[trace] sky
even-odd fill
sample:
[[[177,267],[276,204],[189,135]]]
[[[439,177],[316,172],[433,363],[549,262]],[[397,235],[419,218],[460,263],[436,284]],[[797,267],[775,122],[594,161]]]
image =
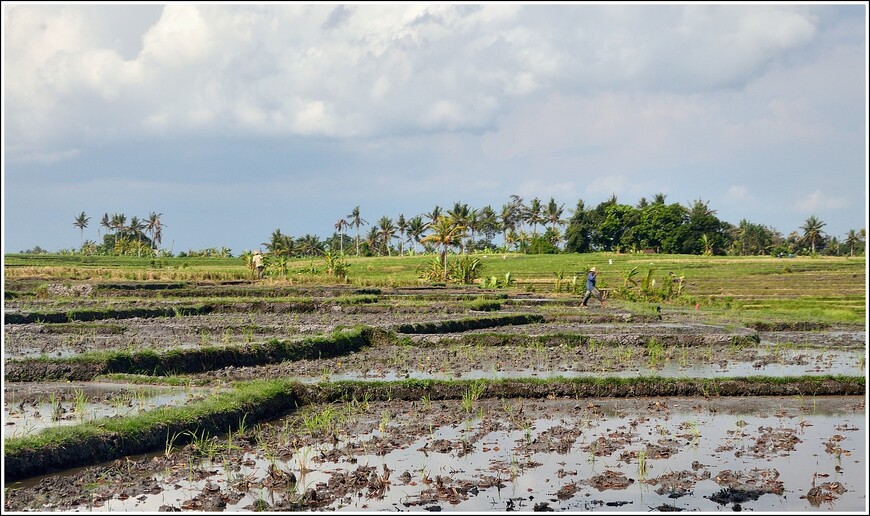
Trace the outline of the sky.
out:
[[[227,246],[236,254],[262,246],[275,229],[295,237],[311,234],[326,240],[357,206],[366,221],[419,215],[460,202],[477,209],[490,204],[497,213],[512,195],[564,204],[566,219],[581,199],[588,209],[612,197],[627,205],[663,192],[668,203],[706,202],[721,220],[737,225],[741,220],[766,225],[788,236],[813,215],[824,223],[823,232],[842,240],[849,230],[865,228],[868,216],[868,24],[866,3],[639,3],[567,3],[544,5],[517,3],[238,3],[100,4],[3,2],[3,253],[40,247],[51,251],[79,248],[82,235],[72,222],[84,211],[90,220],[83,239],[98,240],[103,213],[147,218],[151,212],[162,214],[164,247],[175,252]]]

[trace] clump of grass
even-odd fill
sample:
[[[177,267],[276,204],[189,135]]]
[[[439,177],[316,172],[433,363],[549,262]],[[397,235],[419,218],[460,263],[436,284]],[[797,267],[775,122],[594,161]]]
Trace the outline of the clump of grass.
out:
[[[74,412],[79,419],[84,419],[85,415],[85,410],[87,402],[87,397],[82,389],[75,389],[74,394]]]
[[[648,358],[649,367],[654,368],[660,366],[664,361],[665,354],[664,351],[664,344],[659,340],[655,338],[651,338],[647,343],[645,347],[645,351]]]
[[[347,305],[366,304],[370,304],[377,303],[379,299],[377,295],[371,294],[359,294],[355,295],[349,295],[336,297],[334,301],[337,304]]]
[[[486,388],[486,382],[482,380],[479,380],[474,382],[464,390],[462,401],[462,405],[466,412],[470,414],[472,412],[474,403],[478,400]]]
[[[315,407],[307,411],[302,417],[303,425],[311,436],[334,433],[336,427],[340,419],[340,412],[334,407],[329,405],[317,412]]]
[[[466,309],[474,311],[497,311],[502,309],[502,303],[501,301],[485,298],[477,298],[470,301],[466,301],[463,305]]]

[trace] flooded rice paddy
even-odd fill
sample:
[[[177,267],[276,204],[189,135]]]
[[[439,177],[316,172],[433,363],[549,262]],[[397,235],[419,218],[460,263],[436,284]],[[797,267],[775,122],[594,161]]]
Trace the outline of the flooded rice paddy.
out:
[[[41,382],[37,383],[9,382],[4,384],[4,405],[3,409],[4,437],[21,437],[35,434],[45,429],[91,421],[97,421],[103,418],[135,415],[161,407],[182,405],[190,401],[203,399],[216,389],[196,388],[184,388],[161,386],[141,386],[94,382]]]
[[[746,399],[635,398],[629,399],[541,400],[518,399],[476,400],[465,407],[455,402],[362,402],[352,406],[314,405],[241,435],[204,438],[170,462],[163,454],[131,458],[77,472],[69,478],[92,479],[88,488],[74,500],[59,500],[51,494],[60,478],[33,479],[10,486],[8,508],[39,507],[49,510],[137,511],[206,510],[246,511],[250,510],[511,511],[647,511],[651,510],[858,511],[866,504],[865,406],[863,397],[760,398]]]
[[[580,311],[574,299],[498,294],[496,311],[479,312],[466,304],[480,292],[458,289],[415,290],[413,303],[406,292],[355,293],[349,289],[326,288],[309,303],[226,303],[183,316],[111,318],[111,311],[100,321],[48,322],[53,303],[6,301],[16,315],[39,310],[45,319],[4,325],[4,444],[59,428],[126,420],[165,409],[196,407],[247,382],[277,378],[327,390],[338,383],[359,384],[353,392],[366,394],[368,384],[388,389],[405,381],[461,382],[452,395],[435,398],[426,394],[360,395],[329,402],[309,400],[214,431],[197,426],[164,428],[147,454],[122,454],[109,462],[62,467],[19,478],[5,477],[5,511],[147,512],[164,511],[563,511],[640,512],[693,511],[860,512],[867,509],[866,398],[862,395],[825,395],[807,389],[792,395],[719,395],[715,389],[695,397],[643,393],[613,397],[547,394],[547,383],[574,379],[631,381],[646,378],[692,383],[734,379],[816,386],[804,377],[830,383],[866,379],[866,331],[860,327],[756,329],[707,319],[698,311],[651,309],[636,314],[616,303]],[[536,380],[538,387],[493,396],[487,382]],[[345,343],[341,333],[360,326],[380,331]],[[334,304],[338,294],[368,296],[365,305]],[[174,369],[162,373],[156,364],[172,359]],[[149,307],[170,303],[149,297]],[[66,300],[55,309],[71,313]],[[63,450],[49,447],[47,453],[63,456]]]

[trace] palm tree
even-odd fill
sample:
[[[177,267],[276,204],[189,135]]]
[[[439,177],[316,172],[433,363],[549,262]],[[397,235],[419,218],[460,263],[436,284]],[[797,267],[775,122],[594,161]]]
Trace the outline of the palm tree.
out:
[[[804,231],[803,241],[810,241],[811,249],[812,254],[815,254],[816,242],[822,235],[821,228],[825,226],[826,224],[818,219],[813,215],[808,218],[803,226],[799,227]]]
[[[83,246],[83,230],[87,227],[90,217],[87,217],[85,212],[81,212],[81,214],[75,218],[74,226],[80,228],[80,247]]]
[[[270,241],[262,243],[260,244],[267,248],[268,252],[278,257],[289,257],[294,248],[293,236],[282,234],[280,228],[273,231],[270,237]]]
[[[378,255],[380,255],[380,250],[377,245],[380,238],[380,234],[377,227],[372,226],[370,229],[366,237],[366,243],[368,244],[370,253],[373,253],[375,249],[378,249]]]
[[[506,247],[507,249],[508,238],[508,234],[517,230],[520,220],[520,207],[514,203],[503,204],[499,217],[501,220],[501,225]]]
[[[468,226],[468,221],[471,211],[468,205],[456,201],[452,210],[448,210],[447,215],[453,219],[454,224],[463,226],[467,228]],[[465,247],[464,243],[461,243],[462,247],[462,253],[465,254]]]
[[[854,256],[854,250],[856,245],[860,242],[858,234],[854,229],[850,229],[847,234],[844,243],[849,246],[850,252],[850,256]]]
[[[440,206],[436,205],[431,212],[424,214],[425,217],[429,219],[428,226],[434,225],[441,216],[442,214],[442,209]]]
[[[545,212],[546,219],[551,225],[552,229],[556,229],[556,225],[561,225],[565,223],[561,218],[564,208],[564,204],[558,206],[553,197],[551,197]]]
[[[111,228],[110,221],[108,213],[104,213],[104,214],[100,222],[100,227],[106,228],[107,234]],[[100,236],[99,233],[99,227],[98,230],[98,237]]]
[[[350,225],[345,219],[340,219],[334,225],[335,229],[339,232],[341,237],[340,244],[340,251],[343,256],[343,244],[345,232]]]
[[[356,255],[359,256],[359,229],[361,225],[366,225],[369,223],[364,219],[362,219],[360,215],[360,209],[358,205],[353,209],[352,213],[347,216],[349,220],[350,226],[357,228],[356,229]]]
[[[495,234],[500,233],[502,229],[498,215],[494,210],[491,205],[487,205],[478,210],[477,209],[475,234],[482,234],[489,240],[491,240]]]
[[[470,245],[473,251],[475,246],[475,234],[480,228],[483,221],[481,217],[482,209],[480,210],[471,210],[467,218],[466,223],[467,228],[469,231],[470,241]]]
[[[398,232],[400,236],[399,241],[399,255],[401,256],[403,253],[403,245],[406,240],[404,235],[407,233],[409,226],[409,221],[405,219],[404,215],[400,214],[396,222],[396,226],[395,227]]]
[[[407,232],[409,237],[414,243],[414,250],[416,254],[416,244],[421,242],[422,235],[426,231],[427,225],[423,221],[422,216],[418,215],[409,220]]]
[[[295,250],[304,256],[315,256],[323,252],[323,245],[317,236],[315,235],[306,234],[306,235],[297,239],[295,246]]]
[[[840,252],[840,244],[837,238],[835,237],[831,237],[829,242],[827,246],[825,247],[830,251],[828,252],[833,251],[835,255],[839,256]]]
[[[524,220],[532,226],[533,232],[533,238],[537,236],[536,231],[536,225],[546,222],[546,220],[543,215],[543,207],[540,200],[535,196],[524,215]]]
[[[391,219],[384,215],[378,222],[378,234],[381,241],[382,250],[385,250],[388,256],[390,255],[390,243],[393,238],[395,238],[396,227]]]
[[[154,247],[154,252],[159,251],[159,245],[162,240],[162,229],[163,225],[160,220],[162,213],[151,212],[147,222],[146,229],[149,233],[150,238]]]
[[[136,237],[137,241],[137,257],[141,256],[141,236],[143,235],[143,231],[147,226],[146,222],[139,219],[135,216],[133,216],[127,229],[131,232],[132,235]]]
[[[126,230],[126,216],[123,214],[116,214],[118,213],[112,215],[110,225],[117,235],[123,236]]]
[[[524,253],[528,253],[528,245],[531,239],[529,235],[524,229],[520,229],[515,235],[515,241],[519,246],[519,250]]]
[[[441,246],[441,263],[443,274],[443,281],[447,281],[447,250],[448,246],[452,246],[464,236],[464,226],[456,224],[452,217],[441,215],[430,228],[432,233],[423,238],[420,242],[431,242]]]

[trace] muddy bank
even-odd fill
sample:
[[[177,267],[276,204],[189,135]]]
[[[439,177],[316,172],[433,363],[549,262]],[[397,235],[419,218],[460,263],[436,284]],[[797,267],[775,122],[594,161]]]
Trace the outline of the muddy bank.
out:
[[[6,482],[111,460],[128,455],[142,454],[164,448],[170,435],[181,444],[195,438],[196,433],[205,431],[210,434],[219,434],[251,422],[267,421],[296,408],[301,403],[290,384],[278,387],[268,395],[220,394],[215,396],[236,399],[235,403],[218,405],[208,400],[198,402],[193,410],[175,407],[163,408],[152,414],[113,418],[60,429],[47,429],[39,435],[5,440],[4,475]],[[125,419],[134,422],[129,428],[121,424]],[[44,435],[55,435],[47,440]]]
[[[113,320],[120,319],[168,317],[180,316],[201,315],[210,313],[213,309],[211,305],[191,306],[182,306],[170,308],[142,308],[126,309],[92,310],[82,309],[63,312],[48,312],[8,313],[4,314],[4,324],[58,323],[67,323],[75,321]]]
[[[176,350],[160,353],[149,350],[138,352],[118,352],[92,355],[82,355],[65,359],[32,359],[10,360],[5,362],[4,378],[8,381],[32,381],[65,379],[79,381],[92,379],[100,374],[122,373],[156,375],[193,373],[229,367],[269,364],[278,362],[339,356],[348,354],[387,338],[381,331],[368,328],[335,333],[330,336],[307,339],[295,342],[277,341],[241,346],[211,347]]]

